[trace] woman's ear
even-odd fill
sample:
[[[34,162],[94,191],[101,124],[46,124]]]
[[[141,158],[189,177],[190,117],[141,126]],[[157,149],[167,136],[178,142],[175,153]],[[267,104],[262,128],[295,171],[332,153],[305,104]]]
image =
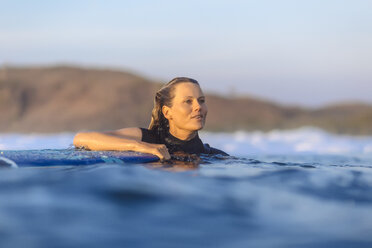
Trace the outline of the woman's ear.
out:
[[[169,120],[170,120],[172,119],[171,110],[169,107],[164,105],[162,108],[162,112],[165,118]]]

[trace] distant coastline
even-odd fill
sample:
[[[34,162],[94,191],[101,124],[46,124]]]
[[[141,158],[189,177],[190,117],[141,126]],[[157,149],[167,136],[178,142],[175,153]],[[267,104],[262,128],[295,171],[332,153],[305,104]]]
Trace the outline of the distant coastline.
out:
[[[4,67],[0,69],[0,132],[34,132],[47,133],[67,131],[72,132],[80,130],[106,130],[132,126],[147,127],[150,119],[154,93],[160,86],[159,82],[131,73],[117,70],[86,68],[71,66],[53,66],[49,67]],[[242,130],[251,131],[256,130],[267,131],[275,129],[291,129],[306,126],[318,127],[333,133],[359,135],[372,134],[372,105],[361,103],[340,103],[315,109],[293,106],[283,106],[273,102],[261,100],[253,97],[226,97],[206,92],[209,111],[205,131],[231,131]]]

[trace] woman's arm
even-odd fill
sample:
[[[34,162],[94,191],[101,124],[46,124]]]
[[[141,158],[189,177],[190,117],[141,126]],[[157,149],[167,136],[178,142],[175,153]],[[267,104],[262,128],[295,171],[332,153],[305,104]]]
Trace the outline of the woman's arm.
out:
[[[79,148],[83,147],[92,150],[106,150],[129,151],[134,151],[153,154],[157,156],[161,159],[170,159],[169,152],[164,144],[152,144],[141,141],[142,137],[142,133],[141,129],[137,128],[125,128],[118,130],[114,131],[102,132],[81,132],[75,135],[73,142],[74,146]]]

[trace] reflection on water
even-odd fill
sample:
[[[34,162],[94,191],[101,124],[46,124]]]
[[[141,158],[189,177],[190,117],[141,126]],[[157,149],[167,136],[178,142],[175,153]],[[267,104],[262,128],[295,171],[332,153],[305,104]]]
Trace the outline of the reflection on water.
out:
[[[166,161],[156,162],[144,164],[147,168],[154,169],[160,169],[168,171],[179,172],[185,171],[194,170],[198,169],[201,161],[200,158],[187,158],[187,160],[186,161],[182,155],[182,157],[178,157],[172,156],[171,160]]]
[[[177,162],[168,163],[170,162],[158,163],[151,163],[143,165],[150,169],[160,169],[168,171],[177,172],[181,172],[186,171],[195,170],[199,168],[199,163],[186,162],[180,161],[175,161]]]
[[[217,162],[222,161],[226,164],[233,161],[237,162],[241,159],[236,157],[231,156],[215,155],[207,155],[203,154],[199,156],[195,155],[190,155],[180,152],[176,152],[178,153],[171,154],[171,159],[169,160],[161,161],[145,164],[146,168],[161,169],[168,171],[179,172],[199,169],[201,164],[212,164]]]

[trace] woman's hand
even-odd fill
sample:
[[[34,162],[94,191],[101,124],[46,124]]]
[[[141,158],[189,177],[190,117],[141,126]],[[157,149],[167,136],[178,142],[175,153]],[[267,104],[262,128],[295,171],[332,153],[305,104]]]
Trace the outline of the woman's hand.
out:
[[[164,144],[153,144],[144,142],[140,142],[140,144],[136,150],[139,152],[149,153],[157,156],[161,159],[159,160],[168,160],[171,158],[169,152],[167,148]]]

